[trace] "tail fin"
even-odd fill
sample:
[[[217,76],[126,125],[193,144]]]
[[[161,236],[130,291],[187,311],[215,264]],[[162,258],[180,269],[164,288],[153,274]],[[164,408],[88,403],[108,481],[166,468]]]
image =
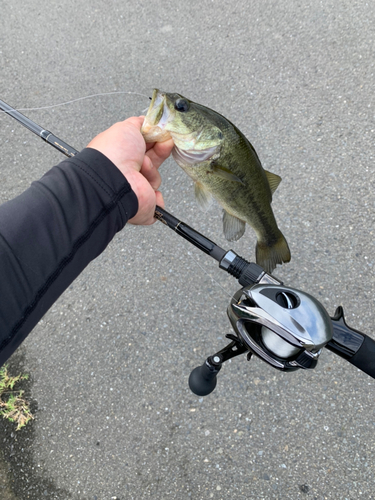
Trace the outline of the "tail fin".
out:
[[[256,247],[256,263],[263,267],[264,270],[268,273],[272,273],[278,263],[279,264],[289,262],[291,258],[290,250],[286,240],[280,231],[278,237],[276,241],[269,242],[263,241],[258,240]]]

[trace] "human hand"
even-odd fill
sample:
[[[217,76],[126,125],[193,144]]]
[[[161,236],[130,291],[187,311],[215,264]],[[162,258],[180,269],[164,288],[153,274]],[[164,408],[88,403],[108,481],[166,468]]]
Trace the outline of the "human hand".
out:
[[[122,122],[117,123],[94,138],[87,147],[98,150],[114,163],[124,175],[131,186],[137,197],[139,206],[137,214],[128,223],[140,225],[148,225],[155,222],[154,213],[156,204],[164,208],[164,203],[162,195],[158,190],[161,183],[161,179],[158,169],[170,154],[174,144],[171,139],[162,143],[146,144],[140,130],[143,123],[144,117],[132,117]]]

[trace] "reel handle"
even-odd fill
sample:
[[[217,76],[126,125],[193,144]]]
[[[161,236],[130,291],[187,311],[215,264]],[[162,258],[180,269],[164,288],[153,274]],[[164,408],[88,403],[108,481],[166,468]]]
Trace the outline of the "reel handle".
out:
[[[223,363],[248,351],[247,347],[241,343],[237,336],[229,333],[226,337],[232,342],[215,354],[207,358],[203,365],[196,367],[191,373],[189,379],[189,387],[193,393],[199,396],[205,396],[211,393],[215,389],[217,381],[217,375],[221,368]],[[248,360],[251,356],[251,353],[248,354]]]
[[[222,364],[214,361],[215,357],[210,356],[202,365],[195,368],[191,373],[189,377],[189,386],[191,391],[198,396],[205,396],[211,393],[215,389],[217,382],[217,375],[221,368]]]

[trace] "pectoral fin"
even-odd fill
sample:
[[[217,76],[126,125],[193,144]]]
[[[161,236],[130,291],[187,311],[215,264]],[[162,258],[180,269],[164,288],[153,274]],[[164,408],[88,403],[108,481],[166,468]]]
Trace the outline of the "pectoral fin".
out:
[[[214,165],[211,165],[211,172],[227,180],[238,182],[242,184],[244,184],[242,180],[238,177],[229,169],[225,167],[216,164],[212,164]]]
[[[245,231],[245,227],[246,223],[242,220],[230,214],[225,210],[223,212],[223,229],[225,237],[228,241],[235,241],[241,238]]]
[[[274,193],[281,181],[282,180],[281,177],[266,170],[265,171],[267,178],[271,191],[272,195]]]
[[[194,183],[195,192],[195,196],[198,203],[202,209],[206,211],[211,206],[213,199],[212,195],[211,194],[204,186],[204,185],[198,182]]]

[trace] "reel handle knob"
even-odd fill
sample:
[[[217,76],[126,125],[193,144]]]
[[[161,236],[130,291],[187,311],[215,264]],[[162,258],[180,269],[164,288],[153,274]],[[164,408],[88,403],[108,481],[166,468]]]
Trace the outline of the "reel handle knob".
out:
[[[215,389],[217,381],[217,375],[220,370],[222,365],[221,360],[219,356],[211,356],[205,361],[203,365],[196,367],[191,373],[189,379],[189,387],[193,393],[199,396],[205,396],[211,393]]]

